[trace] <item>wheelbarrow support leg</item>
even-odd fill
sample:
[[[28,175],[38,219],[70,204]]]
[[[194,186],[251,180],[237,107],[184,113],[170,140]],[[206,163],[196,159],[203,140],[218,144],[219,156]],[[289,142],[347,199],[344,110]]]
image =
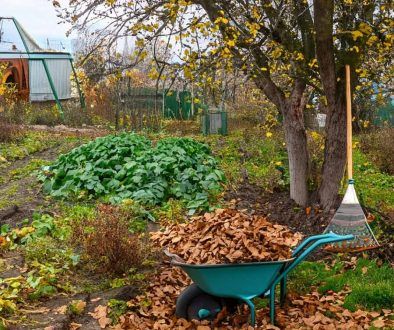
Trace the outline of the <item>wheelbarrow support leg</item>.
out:
[[[270,320],[272,325],[275,325],[275,286],[272,286],[270,290],[269,302],[270,312]]]
[[[255,307],[252,301],[248,299],[242,299],[248,306],[250,310],[251,322],[251,324],[254,328],[255,324]]]
[[[285,277],[281,279],[280,284],[280,304],[282,308],[284,304],[286,299],[287,284],[286,277]]]
[[[318,247],[325,244],[329,244],[346,240],[350,240],[354,239],[354,235],[338,235],[334,233],[330,232],[329,234],[324,234],[320,235],[312,236],[304,240],[293,252],[292,256],[295,258],[293,262],[289,264],[283,272],[274,281],[271,286],[270,291],[270,318],[273,325],[275,324],[275,288],[278,283],[282,284],[281,285],[281,292],[280,297],[282,301],[284,298],[284,294],[286,291],[286,285],[285,281],[288,274],[291,271],[302,261],[314,250]]]

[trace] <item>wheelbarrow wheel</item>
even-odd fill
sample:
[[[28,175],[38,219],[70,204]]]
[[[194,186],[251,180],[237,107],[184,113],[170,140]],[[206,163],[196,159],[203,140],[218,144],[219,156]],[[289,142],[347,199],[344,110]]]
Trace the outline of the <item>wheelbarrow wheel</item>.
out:
[[[176,316],[179,318],[184,318],[190,320],[196,319],[199,320],[213,320],[220,311],[222,307],[217,297],[207,294],[200,289],[196,284],[192,284],[182,291],[176,302]]]

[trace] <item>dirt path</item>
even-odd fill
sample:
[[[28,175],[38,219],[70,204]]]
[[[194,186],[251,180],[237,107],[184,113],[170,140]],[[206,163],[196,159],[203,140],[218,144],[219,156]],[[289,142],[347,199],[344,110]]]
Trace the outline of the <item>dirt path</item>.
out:
[[[71,149],[80,143],[76,142],[66,142],[58,145],[58,146],[41,151],[14,162],[9,166],[0,171],[0,176],[2,179],[2,183],[0,187],[0,225],[7,224],[13,227],[17,226],[26,218],[30,218],[35,211],[45,211],[49,205],[50,202],[44,198],[41,189],[34,172],[39,169],[40,163],[49,162],[55,160],[59,154]]]
[[[136,296],[137,292],[133,286],[126,286],[121,288],[111,289],[96,293],[77,294],[73,296],[57,296],[43,303],[38,304],[35,306],[29,306],[29,308],[23,311],[26,317],[24,324],[11,325],[8,330],[28,330],[33,329],[56,330],[70,329],[97,330],[101,329],[97,319],[92,316],[101,306],[106,306],[111,299],[126,301],[130,300]],[[70,313],[67,306],[78,301],[84,306],[81,315]]]

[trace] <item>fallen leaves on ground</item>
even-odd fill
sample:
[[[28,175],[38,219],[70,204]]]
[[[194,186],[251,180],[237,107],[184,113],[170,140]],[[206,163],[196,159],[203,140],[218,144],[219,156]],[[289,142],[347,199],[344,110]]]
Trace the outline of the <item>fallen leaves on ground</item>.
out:
[[[105,328],[111,323],[111,319],[107,317],[108,309],[108,307],[103,305],[100,305],[95,308],[94,312],[89,312],[88,314],[98,321],[100,328],[104,329]]]
[[[301,238],[301,234],[293,234],[285,226],[273,225],[265,217],[250,216],[235,210],[219,210],[214,213],[194,218],[190,223],[171,225],[163,232],[152,234],[152,240],[161,247],[169,248],[171,252],[178,254],[188,262],[202,263],[237,262],[286,259],[290,256],[291,248],[297,245]],[[127,303],[131,311],[121,317],[118,325],[113,329],[151,329],[155,330],[176,329],[180,330],[237,329],[253,329],[249,324],[249,310],[246,305],[239,306],[237,312],[233,314],[222,312],[212,324],[208,321],[190,321],[175,318],[176,298],[192,282],[180,268],[162,265],[151,278],[145,292]],[[378,328],[394,326],[391,310],[384,310],[380,312],[350,311],[342,307],[344,299],[350,291],[345,290],[339,293],[329,292],[324,295],[318,293],[315,288],[311,288],[311,293],[304,296],[291,296],[284,308],[276,307],[276,327],[270,324],[268,307],[258,310],[256,316],[256,328],[269,330],[286,329],[311,329],[315,330],[338,329],[368,329],[371,324]]]
[[[391,319],[394,314],[391,310],[387,313],[382,312],[371,312],[359,310],[352,312],[342,306],[346,296],[350,291],[345,290],[338,293],[332,292],[328,292],[323,295],[315,291],[302,297],[303,305],[295,305],[293,300],[289,299],[289,304],[283,309],[278,309],[277,320],[283,329],[311,329],[316,330],[357,329],[369,329],[371,325],[376,323],[375,327],[380,328],[392,328],[394,323]],[[264,316],[258,314],[258,319]]]
[[[291,249],[299,243],[302,237],[301,233],[293,233],[285,226],[271,223],[263,216],[252,216],[234,209],[219,209],[212,213],[207,213],[202,216],[194,217],[189,223],[169,225],[164,232],[156,232],[151,235],[152,240],[161,247],[166,248],[171,252],[177,254],[188,263],[208,263],[212,264],[221,263],[234,263],[260,261],[283,260],[291,257]]]
[[[178,319],[174,316],[176,300],[181,291],[190,284],[190,280],[180,269],[169,266],[162,266],[151,279],[145,294],[138,296],[127,303],[131,311],[121,317],[120,322],[114,329],[150,329],[159,330],[176,329],[181,330],[202,329],[253,329],[249,324],[249,309],[244,305],[240,306],[237,313],[222,316],[220,321],[213,324],[206,321],[201,322]],[[342,307],[344,299],[349,292],[345,290],[339,293],[329,292],[323,295],[318,293],[315,288],[311,288],[311,293],[304,296],[290,296],[287,305],[282,308],[276,305],[276,326],[269,324],[269,308],[258,309],[256,316],[256,328],[269,330],[280,329],[292,330],[299,329],[328,330],[341,329],[356,330],[369,328],[372,324],[377,328],[393,328],[394,322],[390,319],[394,315],[392,310],[383,310],[379,312],[371,312],[359,310],[352,312]]]

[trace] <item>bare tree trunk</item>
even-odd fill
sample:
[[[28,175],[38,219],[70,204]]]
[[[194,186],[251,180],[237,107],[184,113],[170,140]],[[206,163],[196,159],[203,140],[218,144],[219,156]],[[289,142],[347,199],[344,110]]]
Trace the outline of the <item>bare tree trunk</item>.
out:
[[[326,136],[324,161],[322,171],[322,181],[318,193],[320,203],[326,211],[334,206],[338,193],[341,180],[343,177],[346,160],[346,106],[343,97],[339,97],[333,110],[329,108],[326,124]]]
[[[309,157],[307,147],[307,138],[304,124],[303,113],[303,108],[300,102],[302,95],[299,97],[291,98],[284,104],[285,109],[281,109],[284,117],[283,122],[289,161],[290,187],[290,196],[298,205],[306,206],[308,202],[308,191],[307,182],[309,171],[308,167],[309,161]]]
[[[278,108],[281,112],[284,118],[283,123],[288,154],[289,162],[290,186],[290,197],[298,204],[302,206],[306,206],[308,202],[308,190],[307,183],[309,171],[309,156],[307,148],[307,140],[303,114],[305,103],[303,100],[303,96],[306,86],[305,82],[299,79],[295,81],[293,89],[289,98],[284,97],[284,94],[276,87],[272,81],[263,77],[263,79],[255,80],[257,85]]]
[[[314,21],[316,32],[316,52],[322,84],[328,105],[328,110],[326,122],[326,131],[325,152],[322,173],[322,181],[318,191],[319,201],[325,210],[329,210],[334,204],[338,194],[339,185],[344,173],[344,168],[346,161],[346,119],[345,102],[343,80],[344,74],[338,83],[336,74],[342,72],[336,67],[333,40],[333,24],[334,2],[331,0],[314,0]]]

